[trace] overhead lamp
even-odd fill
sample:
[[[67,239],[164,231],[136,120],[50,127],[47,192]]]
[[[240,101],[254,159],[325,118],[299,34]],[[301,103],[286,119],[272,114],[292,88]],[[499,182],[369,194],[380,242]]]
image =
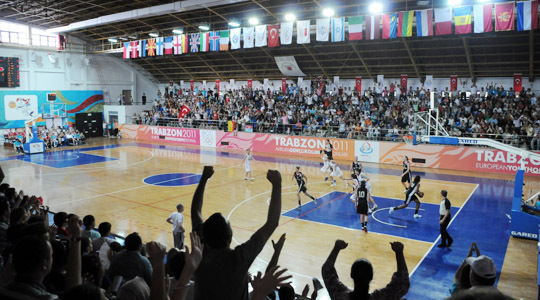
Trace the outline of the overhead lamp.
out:
[[[157,33],[152,33],[154,32],[150,33],[149,32],[149,36],[154,37],[159,37],[159,34]]]
[[[322,12],[324,16],[328,17],[332,17],[333,16],[335,12],[334,13],[334,9],[330,8],[324,8]]]
[[[451,6],[456,6],[460,5],[462,1],[460,0],[448,0],[448,4]]]
[[[137,36],[133,35],[128,36],[129,39],[137,39]]]
[[[124,41],[128,39],[127,37],[119,37],[119,39]]]
[[[249,24],[252,25],[258,25],[259,23],[259,22],[258,18],[254,17],[252,17],[248,19]]]
[[[479,2],[484,3],[492,0],[479,0]]]
[[[173,28],[172,33],[177,34],[183,34],[183,29],[174,29]]]
[[[227,23],[229,24],[228,25],[232,27],[239,27],[240,25],[240,23],[235,21],[231,21]]]
[[[118,39],[114,38],[109,38],[108,41],[112,43],[117,43],[118,41]]]
[[[295,15],[291,13],[287,13],[285,16],[285,20],[288,21],[292,21],[296,20],[296,16]]]
[[[370,12],[373,14],[381,13],[382,11],[382,4],[377,2],[375,2],[371,4],[369,8]]]
[[[199,25],[198,28],[204,31],[207,31],[211,28],[207,25]]]

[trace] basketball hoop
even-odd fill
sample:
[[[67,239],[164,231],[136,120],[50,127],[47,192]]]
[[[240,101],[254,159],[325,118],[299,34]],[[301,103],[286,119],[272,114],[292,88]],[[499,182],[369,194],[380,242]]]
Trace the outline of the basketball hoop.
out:
[[[411,135],[407,135],[403,136],[403,139],[405,143],[407,146],[408,147],[412,147],[413,145],[413,136]]]

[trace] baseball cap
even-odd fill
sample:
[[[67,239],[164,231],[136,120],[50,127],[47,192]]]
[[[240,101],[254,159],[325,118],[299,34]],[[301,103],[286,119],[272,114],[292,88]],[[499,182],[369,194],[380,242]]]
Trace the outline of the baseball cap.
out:
[[[468,257],[466,260],[475,274],[483,278],[489,279],[496,277],[496,269],[495,265],[493,261],[489,256],[481,255],[477,257]]]

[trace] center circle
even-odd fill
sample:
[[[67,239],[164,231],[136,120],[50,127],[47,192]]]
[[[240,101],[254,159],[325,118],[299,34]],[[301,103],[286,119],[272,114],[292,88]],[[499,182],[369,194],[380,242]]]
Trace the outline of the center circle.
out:
[[[171,187],[174,186],[184,186],[191,185],[199,183],[201,176],[200,174],[188,173],[165,173],[163,174],[153,175],[143,179],[143,182],[150,185]]]

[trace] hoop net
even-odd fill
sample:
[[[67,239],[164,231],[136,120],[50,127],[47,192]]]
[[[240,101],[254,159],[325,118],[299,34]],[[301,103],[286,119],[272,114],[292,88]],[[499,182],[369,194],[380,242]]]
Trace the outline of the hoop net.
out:
[[[413,136],[411,135],[407,135],[403,136],[403,139],[407,146],[408,147],[413,147]]]

